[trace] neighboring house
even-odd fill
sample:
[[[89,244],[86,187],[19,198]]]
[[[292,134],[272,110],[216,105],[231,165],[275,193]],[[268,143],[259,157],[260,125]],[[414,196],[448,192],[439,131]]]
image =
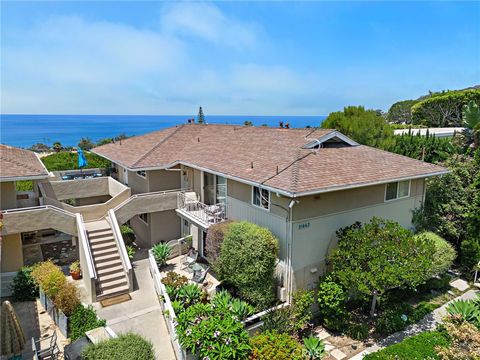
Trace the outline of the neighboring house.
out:
[[[408,134],[426,136],[428,131],[428,135],[433,135],[438,138],[449,137],[453,137],[457,134],[460,134],[466,129],[462,127],[448,127],[446,128],[420,128],[402,129],[398,129],[394,130],[394,135],[399,135]]]
[[[15,181],[28,180],[35,182],[48,178],[48,171],[34,152],[0,144],[0,209],[5,210],[33,206],[38,205],[38,193],[33,191],[21,192],[17,192]],[[23,260],[22,241],[20,233],[13,233],[3,236],[1,243],[1,273],[11,273],[17,271],[23,264]]]
[[[288,291],[297,287],[313,288],[325,266],[325,260],[336,241],[335,230],[358,221],[367,221],[376,216],[394,220],[411,229],[412,211],[421,206],[424,199],[426,178],[447,173],[446,168],[358,144],[335,130],[319,129],[291,129],[244,126],[187,124],[97,147],[93,152],[111,161],[115,167],[118,181],[130,187],[139,200],[142,194],[170,190],[177,195],[177,204],[171,204],[171,198],[165,202],[162,211],[141,213],[129,220],[137,234],[139,246],[150,247],[157,242],[172,240],[188,234],[193,236],[193,245],[207,258],[204,248],[206,233],[211,224],[226,219],[250,221],[270,229],[280,240],[280,258],[286,266],[285,285]]]

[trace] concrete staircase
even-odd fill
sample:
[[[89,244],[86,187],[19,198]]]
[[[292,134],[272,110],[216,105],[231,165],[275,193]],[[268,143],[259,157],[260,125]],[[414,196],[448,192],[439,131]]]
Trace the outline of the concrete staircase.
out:
[[[124,269],[117,245],[110,225],[106,220],[99,220],[85,223],[88,239],[92,253],[94,265],[98,278],[96,286],[97,300],[102,300],[129,292],[128,280],[126,275]]]

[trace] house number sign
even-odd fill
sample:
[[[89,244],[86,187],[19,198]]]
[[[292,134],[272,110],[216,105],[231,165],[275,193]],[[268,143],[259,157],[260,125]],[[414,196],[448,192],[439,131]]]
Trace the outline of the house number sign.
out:
[[[310,227],[310,223],[308,222],[304,223],[298,225],[298,229],[301,230],[306,229]]]

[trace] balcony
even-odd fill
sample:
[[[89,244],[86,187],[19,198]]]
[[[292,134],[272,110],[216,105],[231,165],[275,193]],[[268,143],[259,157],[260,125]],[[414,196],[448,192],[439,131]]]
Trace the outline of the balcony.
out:
[[[177,213],[183,217],[202,227],[204,229],[208,229],[209,226],[226,220],[225,206],[223,203],[219,203],[212,205],[208,205],[198,201],[198,195],[194,192],[182,192],[177,194]]]

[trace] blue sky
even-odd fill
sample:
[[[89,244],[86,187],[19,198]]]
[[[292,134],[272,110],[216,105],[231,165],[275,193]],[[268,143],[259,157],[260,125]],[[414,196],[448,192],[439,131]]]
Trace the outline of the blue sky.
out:
[[[324,115],[348,105],[363,105],[386,110],[395,101],[417,97],[431,90],[454,89],[480,84],[480,2],[194,2],[34,2],[1,2],[1,113],[84,114],[191,114],[202,104],[207,114],[265,115]]]

